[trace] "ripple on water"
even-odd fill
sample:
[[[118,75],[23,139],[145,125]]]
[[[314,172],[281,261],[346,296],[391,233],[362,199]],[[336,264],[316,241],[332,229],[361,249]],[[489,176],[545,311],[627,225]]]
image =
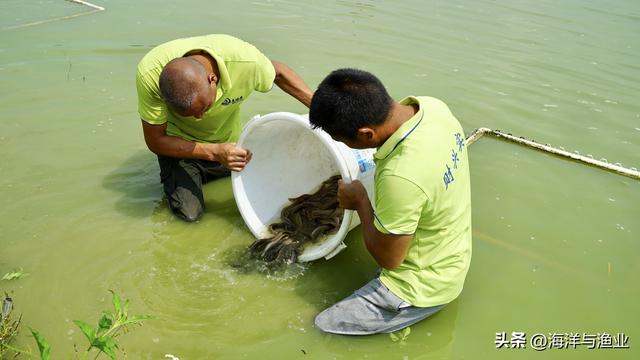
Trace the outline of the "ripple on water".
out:
[[[261,260],[250,258],[244,247],[235,249],[228,254],[224,261],[229,266],[244,274],[259,274],[269,280],[282,282],[295,279],[303,275],[310,265],[307,263],[296,263],[280,266],[272,266]]]
[[[238,246],[238,238],[247,237],[246,231],[234,229],[223,239],[216,239],[215,243],[195,239],[192,241],[184,238],[187,234],[164,236],[160,239],[156,238],[144,245],[139,256],[151,258],[143,261],[136,260],[134,255],[120,269],[120,278],[129,278],[133,286],[146,304],[147,312],[163,319],[162,327],[168,331],[210,331],[212,324],[220,323],[221,319],[240,318],[250,310],[257,313],[264,307],[263,296],[274,291],[290,293],[295,279],[303,276],[308,266],[307,264],[292,264],[282,268],[272,269],[263,262],[252,260],[246,256],[244,241]],[[172,226],[173,231],[183,232]],[[147,267],[140,268],[140,264],[147,264]],[[132,276],[132,269],[136,269]]]

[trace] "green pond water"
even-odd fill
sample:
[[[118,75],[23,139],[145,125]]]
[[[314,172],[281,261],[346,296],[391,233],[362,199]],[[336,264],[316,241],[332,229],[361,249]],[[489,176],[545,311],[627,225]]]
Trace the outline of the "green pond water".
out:
[[[205,185],[206,212],[200,222],[188,225],[174,218],[163,201],[156,159],[145,146],[137,113],[134,80],[136,63],[151,47],[174,38],[217,32],[229,33],[253,43],[271,58],[288,63],[314,88],[333,69],[350,66],[376,73],[397,100],[407,95],[433,95],[448,103],[468,134],[481,125],[640,168],[640,4],[637,0],[601,1],[364,1],[184,1],[178,2],[95,0],[107,11],[56,21],[44,21],[88,11],[67,1],[3,1],[0,5],[0,274],[21,268],[30,275],[14,281],[0,281],[0,289],[11,293],[24,325],[15,345],[37,350],[26,326],[36,328],[51,342],[54,359],[72,358],[74,343],[84,348],[86,340],[71,320],[97,321],[100,311],[110,307],[110,288],[131,300],[131,312],[157,316],[121,338],[120,345],[131,359],[164,359],[166,354],[190,359],[638,359],[640,343],[640,181],[577,164],[491,138],[483,138],[469,148],[472,180],[474,256],[462,295],[439,314],[414,326],[405,343],[392,342],[388,334],[356,338],[323,334],[313,326],[314,315],[365,283],[377,268],[362,243],[359,227],[346,238],[347,249],[329,261],[322,260],[278,275],[241,271],[233,265],[252,238],[236,208],[229,179]],[[496,349],[496,332],[541,333],[626,334],[629,349],[530,349]],[[254,94],[243,106],[243,119],[276,111],[306,112],[304,107],[275,87],[269,94]]]

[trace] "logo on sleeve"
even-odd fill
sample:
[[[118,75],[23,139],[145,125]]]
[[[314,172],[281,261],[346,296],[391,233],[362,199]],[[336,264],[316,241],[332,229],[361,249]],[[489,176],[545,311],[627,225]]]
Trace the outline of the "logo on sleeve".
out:
[[[238,103],[239,102],[243,101],[243,96],[240,96],[236,98],[226,98],[221,104],[221,105],[226,106]]]

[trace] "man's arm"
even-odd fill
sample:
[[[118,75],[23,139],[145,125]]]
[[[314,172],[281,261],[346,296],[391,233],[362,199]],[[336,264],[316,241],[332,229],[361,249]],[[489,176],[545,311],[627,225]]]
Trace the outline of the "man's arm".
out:
[[[278,87],[304,104],[305,106],[309,107],[313,93],[300,76],[285,64],[277,61],[271,61],[275,69],[276,75],[274,82]]]
[[[356,180],[349,184],[345,184],[340,181],[338,193],[338,197],[341,207],[348,209],[356,210],[361,222],[365,244],[369,252],[380,266],[388,270],[392,270],[398,267],[404,261],[408,249],[414,235],[401,235],[385,234],[378,231],[373,224],[374,212],[372,205],[368,198],[366,190],[360,181]]]
[[[178,137],[167,135],[166,132],[167,124],[155,125],[150,124],[142,119],[142,124],[145,141],[149,149],[153,152],[158,155],[184,159],[188,158],[193,159],[199,159],[211,161],[217,161],[221,163],[227,168],[233,171],[241,171],[251,159],[252,153],[247,149],[236,147],[234,143],[225,143],[217,144],[188,141]]]

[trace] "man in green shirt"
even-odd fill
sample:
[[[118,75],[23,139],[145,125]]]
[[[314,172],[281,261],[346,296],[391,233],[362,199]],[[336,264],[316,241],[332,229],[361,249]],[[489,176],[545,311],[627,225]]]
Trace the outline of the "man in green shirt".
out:
[[[310,108],[310,121],[313,126],[321,128],[335,139],[353,148],[378,148],[375,157],[375,210],[368,198],[366,190],[359,181],[339,184],[338,199],[343,208],[356,210],[361,220],[365,246],[382,269],[379,275],[350,296],[316,316],[316,325],[324,331],[339,334],[360,335],[396,331],[434,314],[456,298],[461,292],[471,259],[471,217],[469,163],[462,128],[443,101],[428,97],[408,97],[398,102],[391,99],[381,82],[373,74],[353,69],[341,69],[333,72],[324,79],[314,94]]]
[[[179,217],[187,221],[195,221],[202,215],[204,207],[202,184],[217,178],[230,175],[230,171],[241,171],[251,159],[251,150],[234,146],[242,128],[239,116],[240,104],[245,101],[253,91],[268,92],[274,83],[283,90],[308,107],[312,96],[311,90],[295,72],[282,63],[270,60],[252,45],[228,35],[214,34],[175,40],[157,46],[144,56],[138,65],[136,80],[138,99],[138,110],[141,118],[145,142],[150,150],[157,154],[161,172],[161,180],[171,209]]]

